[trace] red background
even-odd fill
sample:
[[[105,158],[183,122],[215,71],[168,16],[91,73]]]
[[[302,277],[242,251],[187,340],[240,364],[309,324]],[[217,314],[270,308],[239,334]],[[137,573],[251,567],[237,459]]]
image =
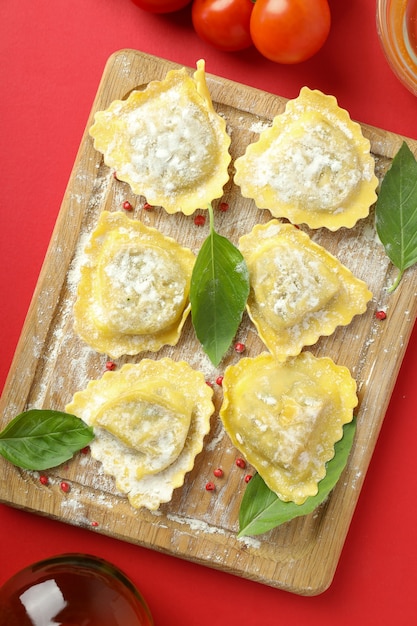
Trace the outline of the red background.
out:
[[[0,329],[1,337],[0,382],[3,386],[101,75],[108,56],[122,48],[133,48],[193,67],[198,58],[206,58],[206,71],[287,97],[296,97],[303,84],[335,95],[341,106],[348,109],[352,118],[417,139],[417,100],[394,77],[380,48],[375,25],[375,0],[330,0],[333,22],[329,39],[316,58],[297,66],[280,66],[261,58],[254,49],[239,53],[220,53],[199,40],[193,31],[188,8],[173,15],[160,16],[144,13],[128,0],[0,0],[0,148],[1,152],[0,223]],[[417,360],[417,334],[414,330],[333,582],[328,591],[314,598],[300,597],[77,528],[0,505],[0,582],[32,561],[62,552],[85,551],[107,558],[123,569],[143,592],[151,608],[156,624],[168,626],[197,626],[241,624],[326,624],[410,625],[417,615],[417,565],[415,560],[417,516],[415,444],[417,437],[417,410],[414,396]]]

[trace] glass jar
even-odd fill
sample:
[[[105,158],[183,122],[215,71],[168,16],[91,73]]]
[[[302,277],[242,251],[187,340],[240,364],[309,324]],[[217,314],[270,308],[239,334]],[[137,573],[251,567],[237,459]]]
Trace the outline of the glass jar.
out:
[[[31,565],[11,577],[0,589],[0,626],[107,626],[153,626],[153,621],[146,603],[134,585],[118,568],[106,561],[94,556],[78,554],[67,554],[54,557]]]
[[[413,94],[417,96],[417,0],[377,0],[377,31],[386,57],[391,68],[398,78]]]

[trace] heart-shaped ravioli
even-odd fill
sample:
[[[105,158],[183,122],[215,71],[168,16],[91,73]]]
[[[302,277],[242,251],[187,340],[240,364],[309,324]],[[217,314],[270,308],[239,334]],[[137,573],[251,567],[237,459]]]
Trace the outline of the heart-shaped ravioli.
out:
[[[87,245],[74,310],[74,329],[82,339],[97,351],[116,358],[124,354],[136,354],[146,350],[157,351],[164,345],[175,345],[179,339],[182,328],[190,310],[188,295],[195,256],[190,249],[180,246],[176,241],[120,212],[109,212],[103,211]]]
[[[222,195],[223,187],[229,178],[228,168],[231,158],[229,152],[230,138],[226,131],[226,122],[215,110],[206,84],[204,60],[200,60],[192,78],[184,68],[169,71],[163,81],[151,81],[143,91],[134,90],[125,101],[116,100],[105,110],[96,113],[94,123],[89,132],[94,139],[94,147],[103,154],[105,163],[116,170],[118,179],[127,182],[135,194],[145,196],[150,204],[163,206],[168,213],[182,212],[188,216],[198,208],[206,209],[212,200]]]
[[[250,292],[247,304],[248,313],[267,348],[280,360],[299,354],[304,346],[313,345],[320,337],[332,334],[337,327],[349,324],[354,316],[364,312],[372,295],[363,281],[355,277],[349,269],[321,246],[312,241],[306,233],[289,224],[283,224],[276,220],[272,220],[265,224],[255,226],[251,232],[239,239],[239,247],[248,267],[250,282]]]
[[[210,428],[210,418],[214,410],[212,399],[212,389],[207,385],[203,374],[193,369],[184,361],[177,362],[167,358],[156,361],[144,358],[139,364],[125,364],[120,370],[108,371],[98,380],[90,381],[85,390],[76,392],[71,403],[66,406],[66,411],[81,418],[94,429],[95,437],[90,446],[92,457],[101,462],[105,473],[113,476],[118,489],[127,495],[132,506],[137,508],[144,507],[154,511],[162,503],[170,501],[174,489],[182,485],[186,474],[193,468],[196,456],[203,449],[203,441]]]
[[[370,207],[376,200],[377,178],[374,173],[375,165],[370,149],[370,141],[363,136],[360,125],[352,121],[347,111],[339,107],[334,97],[303,87],[297,99],[288,101],[284,113],[275,116],[272,126],[262,131],[257,141],[248,146],[244,155],[235,161],[236,173],[234,179],[241,189],[242,195],[253,199],[259,208],[268,209],[274,217],[286,217],[295,224],[305,223],[311,228],[325,227],[333,231],[343,227],[353,227],[356,222],[369,214]]]
[[[347,368],[337,365],[328,357],[317,358],[307,351],[284,362],[279,362],[270,354],[262,354],[255,358],[243,358],[236,365],[227,367],[223,380],[224,400],[219,414],[225,429],[234,445],[257,471],[271,490],[277,494],[280,499],[301,504],[309,497],[317,494],[319,481],[326,475],[326,464],[334,455],[334,444],[343,437],[343,425],[353,420],[353,409],[357,406],[356,384]]]

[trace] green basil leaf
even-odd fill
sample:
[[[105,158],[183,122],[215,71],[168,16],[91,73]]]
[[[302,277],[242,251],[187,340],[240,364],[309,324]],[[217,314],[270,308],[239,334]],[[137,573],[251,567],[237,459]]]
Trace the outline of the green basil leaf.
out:
[[[417,262],[417,162],[407,143],[403,142],[382,182],[376,205],[375,221],[377,233],[391,262],[398,268],[399,273],[394,283],[388,291],[393,291],[398,285],[405,270]]]
[[[192,321],[196,335],[206,353],[214,365],[217,366],[230,346],[240,324],[249,293],[249,275],[245,260],[239,250],[226,238],[216,233],[213,224],[213,212],[210,205],[209,209],[210,219],[210,234],[204,242],[198,254],[191,278],[190,295]]]
[[[10,422],[0,434],[0,454],[13,464],[22,468],[32,470],[44,470],[58,465],[70,459],[74,453],[89,444],[94,437],[93,430],[77,417],[60,411],[33,409],[18,415]]]
[[[335,444],[335,456],[327,464],[326,475],[319,483],[318,495],[308,497],[303,505],[298,505],[293,502],[285,502],[279,499],[277,495],[268,488],[259,474],[255,474],[248,484],[242,500],[239,515],[239,537],[247,535],[258,535],[266,532],[294,518],[308,514],[314,511],[327,497],[336,484],[346,464],[351,449],[356,428],[356,421],[354,420],[344,426],[344,433],[342,439]]]

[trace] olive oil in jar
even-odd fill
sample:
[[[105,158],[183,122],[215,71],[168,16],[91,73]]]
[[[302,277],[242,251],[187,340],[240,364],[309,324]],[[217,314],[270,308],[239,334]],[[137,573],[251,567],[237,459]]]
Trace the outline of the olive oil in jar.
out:
[[[96,557],[75,554],[55,557],[29,566],[16,574],[0,588],[0,626],[153,626],[153,621],[146,603],[135,587],[123,573],[110,563]]]

